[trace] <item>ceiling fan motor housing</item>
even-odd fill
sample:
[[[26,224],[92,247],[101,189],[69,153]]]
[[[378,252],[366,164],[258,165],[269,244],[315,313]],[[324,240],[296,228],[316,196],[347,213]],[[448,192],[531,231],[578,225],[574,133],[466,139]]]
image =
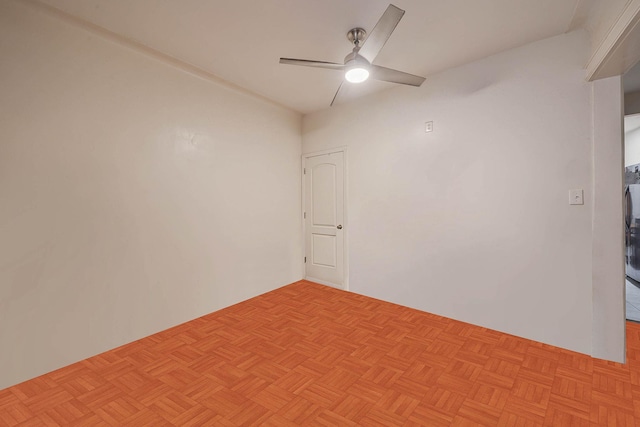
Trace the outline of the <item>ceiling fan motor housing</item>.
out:
[[[366,66],[370,65],[369,61],[366,60],[363,56],[359,55],[357,49],[353,49],[355,50],[353,51],[346,56],[345,55],[344,62],[345,66],[357,66],[357,65],[366,67]]]

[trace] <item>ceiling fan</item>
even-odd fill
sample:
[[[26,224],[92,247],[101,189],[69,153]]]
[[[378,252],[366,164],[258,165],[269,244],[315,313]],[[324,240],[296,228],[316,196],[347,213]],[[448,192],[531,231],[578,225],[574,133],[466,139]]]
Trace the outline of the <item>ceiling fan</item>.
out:
[[[424,77],[417,76],[400,71],[372,64],[373,62],[395,29],[405,12],[394,5],[390,4],[369,35],[366,37],[366,31],[361,28],[353,28],[347,33],[347,37],[354,45],[353,51],[346,56],[343,64],[321,61],[287,58],[280,58],[280,63],[294,65],[337,70],[345,72],[345,80],[350,83],[361,83],[370,77],[377,80],[414,86],[419,86],[425,81]],[[342,95],[345,91],[345,82],[342,82],[331,103],[332,106]]]

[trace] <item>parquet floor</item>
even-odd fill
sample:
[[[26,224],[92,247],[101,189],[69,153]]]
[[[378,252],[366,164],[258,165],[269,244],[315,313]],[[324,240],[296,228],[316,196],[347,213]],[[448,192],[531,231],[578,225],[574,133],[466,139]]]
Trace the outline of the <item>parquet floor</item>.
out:
[[[628,364],[624,365],[593,359],[587,356],[347,292],[301,281],[1,391],[0,396],[0,425],[14,426],[59,425],[170,426],[237,425],[287,426],[420,426],[640,426],[640,325],[628,324]]]

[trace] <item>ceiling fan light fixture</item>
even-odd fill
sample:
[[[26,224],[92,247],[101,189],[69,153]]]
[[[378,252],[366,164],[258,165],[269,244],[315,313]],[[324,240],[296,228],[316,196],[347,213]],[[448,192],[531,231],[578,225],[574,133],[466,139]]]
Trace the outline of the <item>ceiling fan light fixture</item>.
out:
[[[345,78],[348,82],[353,83],[359,83],[363,82],[367,80],[369,76],[369,71],[365,68],[361,66],[357,66],[347,70],[345,74]]]

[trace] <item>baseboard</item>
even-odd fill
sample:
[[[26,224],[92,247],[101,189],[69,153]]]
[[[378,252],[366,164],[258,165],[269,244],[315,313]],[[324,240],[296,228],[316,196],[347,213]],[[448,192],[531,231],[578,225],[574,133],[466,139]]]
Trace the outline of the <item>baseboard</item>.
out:
[[[323,280],[308,276],[305,276],[305,280],[309,281],[328,286],[339,289],[344,290],[344,286],[340,285]]]

